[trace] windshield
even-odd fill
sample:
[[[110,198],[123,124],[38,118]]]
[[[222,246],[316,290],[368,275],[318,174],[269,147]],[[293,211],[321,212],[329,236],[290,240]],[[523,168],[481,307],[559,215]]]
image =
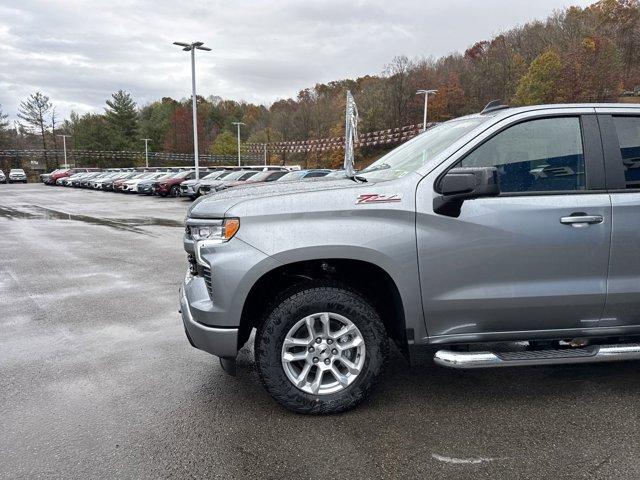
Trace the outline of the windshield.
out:
[[[292,181],[300,179],[301,177],[307,173],[307,171],[303,170],[299,171],[290,172],[284,175],[277,180],[278,181],[286,182],[287,181]]]
[[[253,177],[259,172],[249,172],[247,173],[246,173],[240,177],[239,176],[239,180],[243,180],[243,181]]]
[[[449,121],[432,128],[388,153],[366,168],[357,173],[369,180],[383,181],[400,178],[410,172],[417,170],[456,141],[482,123],[487,118],[475,117]]]
[[[261,182],[275,175],[278,172],[270,171],[262,171],[251,177],[251,181],[254,182]]]
[[[228,172],[221,171],[217,171],[207,174],[206,176],[202,177],[202,180],[207,179],[211,179],[218,178],[224,175],[230,173]]]
[[[247,171],[245,170],[240,170],[238,171],[234,171],[228,175],[224,175],[224,181],[230,181],[237,180],[241,177],[247,173]]]
[[[188,171],[182,171],[175,174],[171,177],[170,178],[176,179],[183,178],[191,174],[193,172],[186,170]]]

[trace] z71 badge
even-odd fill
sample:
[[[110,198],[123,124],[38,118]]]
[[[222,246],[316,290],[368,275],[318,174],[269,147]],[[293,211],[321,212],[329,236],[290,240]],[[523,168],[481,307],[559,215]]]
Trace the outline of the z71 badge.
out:
[[[401,195],[399,194],[388,195],[372,194],[363,194],[358,196],[356,201],[356,205],[362,204],[383,203],[395,203],[401,201]]]

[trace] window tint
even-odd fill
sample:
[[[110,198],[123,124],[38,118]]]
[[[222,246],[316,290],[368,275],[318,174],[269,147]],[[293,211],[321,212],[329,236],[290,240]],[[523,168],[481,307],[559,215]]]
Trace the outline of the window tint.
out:
[[[266,181],[268,181],[268,182],[277,180],[283,176],[288,172],[284,171],[274,171],[276,172],[272,172],[272,174],[267,177]]]
[[[306,175],[305,178],[313,178],[326,176],[329,172],[319,171],[314,171],[316,172],[311,172]]]
[[[625,174],[626,188],[640,188],[640,117],[614,117],[613,119],[616,130],[621,151],[622,160]]]
[[[533,192],[585,190],[584,158],[579,117],[559,117],[527,121],[510,127],[484,143],[461,161],[460,166],[466,167],[481,166],[494,166],[498,169],[501,192]]]

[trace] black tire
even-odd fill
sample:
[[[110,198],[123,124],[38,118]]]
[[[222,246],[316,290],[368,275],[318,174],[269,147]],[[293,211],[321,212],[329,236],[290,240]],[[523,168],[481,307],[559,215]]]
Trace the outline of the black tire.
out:
[[[175,185],[171,187],[170,192],[170,196],[175,197],[179,197],[180,195],[180,189],[179,185]]]
[[[346,411],[355,407],[367,396],[376,383],[383,371],[389,354],[389,343],[385,328],[375,308],[359,294],[342,286],[322,284],[307,284],[288,291],[283,295],[258,328],[255,341],[255,354],[258,373],[266,389],[275,400],[289,410],[304,414],[332,414]],[[324,395],[316,395],[305,392],[294,385],[288,378],[282,366],[281,353],[283,342],[290,329],[302,318],[320,312],[332,312],[346,317],[357,326],[364,340],[366,351],[365,359],[362,369],[351,385],[337,392]]]

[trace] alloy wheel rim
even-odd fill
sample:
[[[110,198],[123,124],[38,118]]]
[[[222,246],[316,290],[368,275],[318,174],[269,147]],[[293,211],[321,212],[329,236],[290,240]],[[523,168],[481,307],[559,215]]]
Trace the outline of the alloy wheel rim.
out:
[[[320,312],[305,317],[294,324],[285,337],[281,351],[281,363],[287,378],[300,390],[313,395],[326,395],[339,392],[353,383],[362,371],[366,354],[364,338],[356,325],[347,318],[334,312]]]

